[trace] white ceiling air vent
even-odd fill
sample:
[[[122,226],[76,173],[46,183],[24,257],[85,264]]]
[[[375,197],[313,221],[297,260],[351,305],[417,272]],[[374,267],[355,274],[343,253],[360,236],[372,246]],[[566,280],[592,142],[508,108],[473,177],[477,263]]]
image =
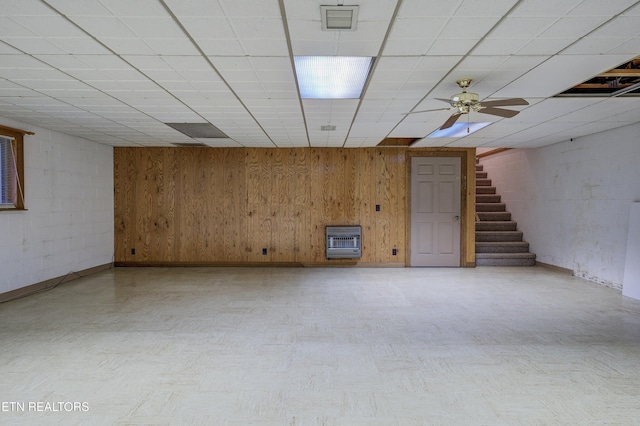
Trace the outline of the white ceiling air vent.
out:
[[[344,6],[340,5],[336,6],[323,5],[320,6],[321,12],[322,30],[343,30],[352,31],[356,30],[357,17],[359,6]]]
[[[336,126],[332,125],[321,125],[320,131],[334,131],[336,130]]]

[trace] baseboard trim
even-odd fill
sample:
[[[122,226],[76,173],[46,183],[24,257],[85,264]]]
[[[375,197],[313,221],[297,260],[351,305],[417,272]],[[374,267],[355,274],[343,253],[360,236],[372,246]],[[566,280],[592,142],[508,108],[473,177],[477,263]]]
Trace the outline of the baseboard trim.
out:
[[[0,303],[24,297],[50,289],[64,283],[80,278],[99,272],[109,269],[113,267],[113,263],[108,263],[79,271],[75,271],[65,275],[53,278],[0,294]]]
[[[375,268],[404,268],[406,264],[399,262],[387,262],[383,263],[365,262],[343,259],[337,259],[332,261],[322,262],[115,262],[114,266],[119,267],[352,267]]]
[[[538,261],[536,261],[536,266],[538,266],[560,273],[573,276],[574,274],[573,270],[566,268],[550,264],[545,263]]]

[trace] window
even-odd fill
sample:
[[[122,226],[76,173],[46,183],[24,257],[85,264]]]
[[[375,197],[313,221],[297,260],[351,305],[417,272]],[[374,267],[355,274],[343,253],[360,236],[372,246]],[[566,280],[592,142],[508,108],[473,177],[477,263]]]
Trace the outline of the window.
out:
[[[24,210],[24,180],[23,135],[32,133],[6,127],[0,125],[0,210]]]

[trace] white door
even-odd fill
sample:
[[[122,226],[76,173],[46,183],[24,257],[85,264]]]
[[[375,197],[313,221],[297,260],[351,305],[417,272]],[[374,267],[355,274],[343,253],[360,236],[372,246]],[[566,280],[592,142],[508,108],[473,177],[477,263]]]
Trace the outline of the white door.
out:
[[[411,266],[460,266],[460,244],[461,162],[460,157],[412,157],[411,166]]]

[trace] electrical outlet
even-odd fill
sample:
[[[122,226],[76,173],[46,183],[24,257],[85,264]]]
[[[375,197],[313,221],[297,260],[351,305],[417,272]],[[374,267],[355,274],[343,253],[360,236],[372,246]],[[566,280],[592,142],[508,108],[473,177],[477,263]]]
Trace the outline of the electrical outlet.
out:
[[[267,255],[267,248],[262,248],[262,255]]]
[[[392,255],[395,256],[397,255],[397,250],[398,249],[394,248],[392,250]]]
[[[378,213],[380,210],[380,205],[378,204],[376,204],[375,208]]]
[[[136,254],[136,250],[137,249],[133,248],[131,250],[131,255],[135,255]]]

